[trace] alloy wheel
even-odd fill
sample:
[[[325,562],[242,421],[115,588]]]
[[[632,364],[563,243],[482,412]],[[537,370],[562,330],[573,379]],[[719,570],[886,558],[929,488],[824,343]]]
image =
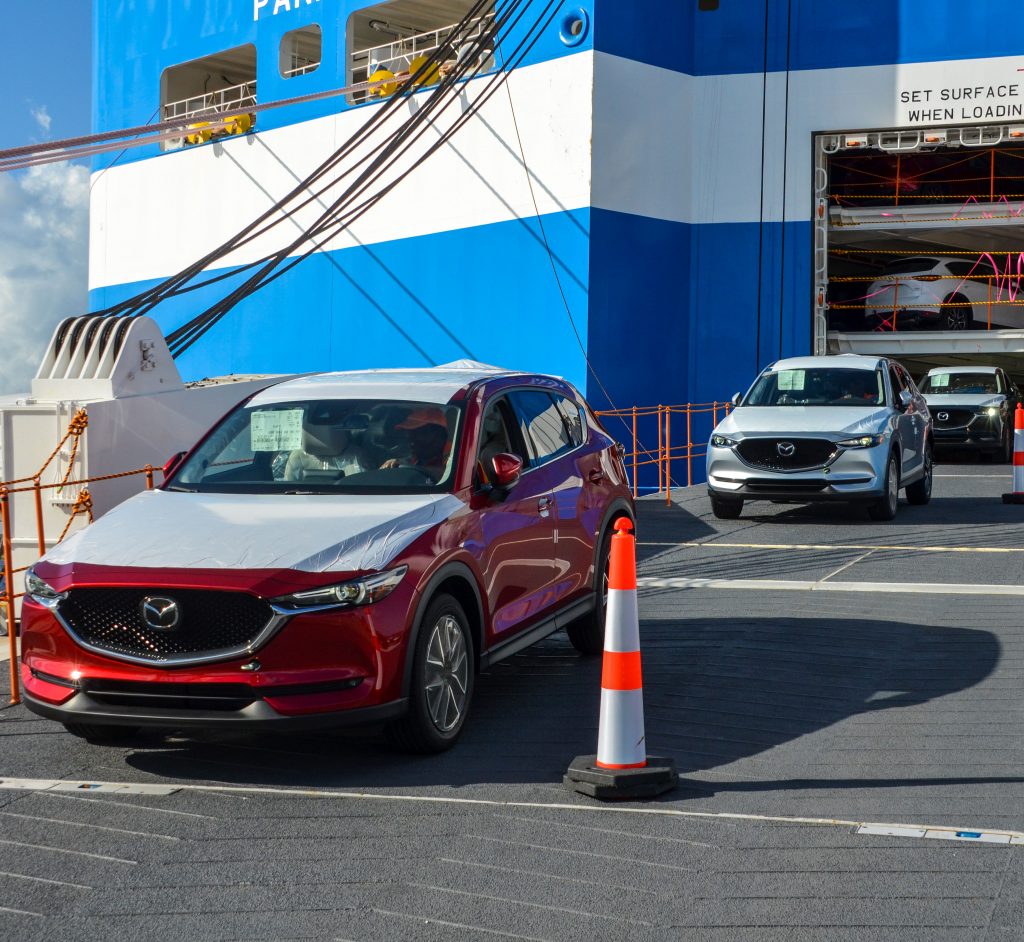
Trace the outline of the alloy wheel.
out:
[[[468,696],[468,681],[469,661],[464,633],[457,620],[452,615],[444,614],[433,627],[427,645],[424,666],[424,687],[429,713],[434,726],[442,732],[451,732],[459,723],[465,710]]]

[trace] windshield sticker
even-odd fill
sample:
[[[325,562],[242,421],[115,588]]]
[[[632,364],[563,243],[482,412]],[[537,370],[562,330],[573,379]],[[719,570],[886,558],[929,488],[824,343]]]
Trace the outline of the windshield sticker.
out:
[[[934,388],[948,387],[950,382],[950,374],[933,374],[930,378],[930,383]]]
[[[783,370],[778,372],[778,389],[781,391],[802,391],[805,387],[805,371],[801,370]]]
[[[303,409],[289,409],[291,410],[259,411],[253,413],[251,419],[251,451],[256,452],[271,452],[300,449],[302,445]]]

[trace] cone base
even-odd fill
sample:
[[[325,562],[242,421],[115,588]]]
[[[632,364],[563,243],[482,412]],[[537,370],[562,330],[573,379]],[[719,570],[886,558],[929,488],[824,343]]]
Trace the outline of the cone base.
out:
[[[572,791],[601,800],[625,800],[655,797],[677,787],[679,779],[673,759],[664,757],[646,756],[647,765],[643,768],[618,770],[595,767],[596,755],[575,757],[563,779],[563,784]]]
[[[1002,496],[1002,502],[1005,504],[1024,504],[1024,492],[1015,492],[1013,493],[1004,493]]]

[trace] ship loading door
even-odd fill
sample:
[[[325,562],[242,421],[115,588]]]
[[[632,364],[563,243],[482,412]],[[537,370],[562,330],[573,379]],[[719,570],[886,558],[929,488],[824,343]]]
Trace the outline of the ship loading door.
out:
[[[919,379],[931,367],[976,364],[1000,366],[1021,385],[1024,378],[1024,128],[1008,126],[968,127],[931,130],[870,131],[818,134],[814,141],[814,353],[859,353],[895,356]]]

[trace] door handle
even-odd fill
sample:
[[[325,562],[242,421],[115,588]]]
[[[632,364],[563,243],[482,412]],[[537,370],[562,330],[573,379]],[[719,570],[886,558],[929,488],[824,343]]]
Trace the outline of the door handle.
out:
[[[591,483],[598,484],[602,482],[605,478],[604,472],[598,469],[592,469],[589,473],[588,477]]]

